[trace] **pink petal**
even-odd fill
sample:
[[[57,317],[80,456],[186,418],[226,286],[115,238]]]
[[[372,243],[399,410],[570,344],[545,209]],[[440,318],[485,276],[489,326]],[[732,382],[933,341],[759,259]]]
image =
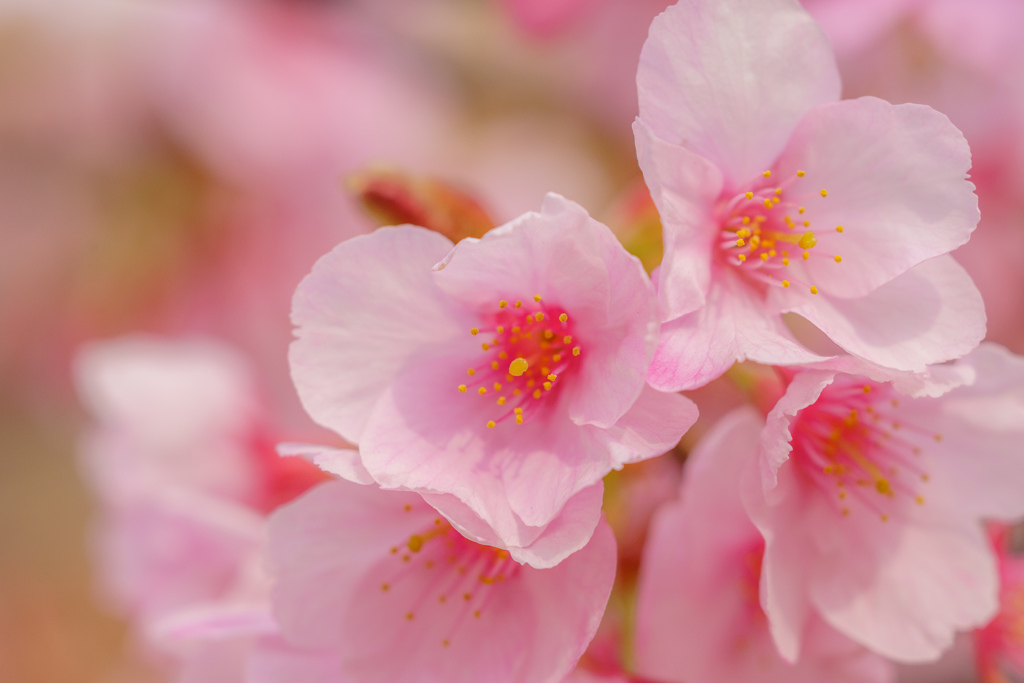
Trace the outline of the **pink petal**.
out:
[[[424,345],[439,343],[465,331],[458,315],[433,283],[431,268],[451,250],[452,242],[437,233],[410,226],[384,229],[345,241],[318,261],[311,272],[300,284],[293,299],[292,317],[297,337],[288,354],[298,395],[311,418],[357,444],[376,401],[415,349]]]
[[[791,364],[816,362],[824,359],[800,346],[785,328],[779,317],[765,311],[765,303],[760,296],[727,267],[714,273],[706,304],[702,309],[662,326],[662,338],[648,374],[648,382],[658,390],[675,391],[697,388],[721,376],[734,362],[748,359],[767,364]]]
[[[823,370],[799,372],[788,385],[785,392],[767,416],[759,450],[759,455],[762,484],[766,493],[777,485],[777,470],[787,461],[792,450],[790,425],[794,417],[803,409],[815,403],[825,387],[831,383],[835,375],[835,371]],[[828,361],[819,365],[828,365]]]
[[[876,652],[897,661],[922,662],[935,660],[952,644],[955,631],[981,627],[996,614],[998,585],[995,558],[979,524],[943,525],[931,520],[904,528],[898,543],[887,543],[876,552],[864,547],[864,540],[870,540],[880,535],[863,535],[855,542],[848,537],[825,562],[820,562],[810,584],[812,599],[826,620],[836,628]]]
[[[338,476],[352,482],[362,484],[375,484],[372,477],[363,465],[358,450],[354,449],[340,449],[310,444],[294,443],[282,443],[277,446],[277,453],[283,457],[291,457],[296,456],[304,458],[324,471]]]
[[[928,450],[936,455],[930,461],[929,499],[938,496],[954,505],[968,519],[1016,520],[1024,514],[1024,459],[1021,455],[1021,445],[1024,441],[1024,359],[996,345],[985,343],[955,365],[975,369],[977,378],[973,384],[957,388],[942,397],[905,402],[903,407],[908,419],[920,424],[932,424],[941,435],[941,441],[929,444]]]
[[[726,186],[734,189],[771,167],[800,118],[814,106],[838,100],[841,85],[828,41],[816,23],[793,0],[763,0],[755,3],[738,0],[694,0],[673,5],[655,20],[641,54],[637,77],[641,119],[647,122],[657,136],[669,143],[682,145],[714,162],[726,175]]]
[[[482,544],[505,547],[516,561],[541,569],[553,567],[588,543],[600,519],[604,489],[602,483],[584,489],[570,498],[552,522],[541,527],[528,527],[516,518],[511,519],[513,530],[500,528],[500,535],[467,506],[452,495],[426,494],[423,498],[448,519],[457,530],[469,539]],[[508,537],[514,541],[515,545],[508,544]]]
[[[824,105],[807,113],[775,168],[781,177],[794,177],[799,169],[807,174],[793,181],[789,192],[806,195],[804,219],[818,240],[813,253],[825,253],[828,258],[812,258],[804,264],[810,282],[830,296],[844,298],[861,297],[926,260],[949,252],[967,241],[980,218],[973,184],[966,180],[972,161],[966,140],[948,118],[925,105],[896,105],[874,98],[867,97]],[[842,263],[833,262],[833,254],[841,255]],[[829,194],[823,199],[818,192],[823,189]]]
[[[949,256],[941,256],[923,263],[864,297],[853,299],[834,298],[823,292],[817,295],[787,289],[785,309],[799,314],[813,323],[831,339],[847,351],[880,365],[905,371],[923,371],[928,364],[941,362],[962,356],[978,345],[985,333],[985,312],[980,295],[966,271]]]
[[[658,291],[660,315],[663,321],[669,321],[696,310],[705,304],[705,297],[709,286],[716,234],[713,210],[723,186],[722,174],[712,163],[682,147],[661,141],[641,118],[634,123],[638,160],[646,182],[663,224],[664,242],[664,255],[660,268]]]
[[[604,432],[606,444],[617,467],[665,453],[675,447],[681,438],[698,419],[698,407],[689,399],[679,394],[662,392],[645,385],[644,390],[631,408],[614,426]]]
[[[609,427],[626,411],[639,394],[656,339],[657,314],[653,288],[638,260],[626,251],[607,227],[589,217],[584,208],[555,194],[547,194],[540,213],[530,212],[478,239],[464,239],[438,268],[435,281],[440,288],[472,309],[493,312],[501,300],[525,302],[536,295],[566,310],[583,351],[572,381],[564,390],[572,419],[577,423]]]

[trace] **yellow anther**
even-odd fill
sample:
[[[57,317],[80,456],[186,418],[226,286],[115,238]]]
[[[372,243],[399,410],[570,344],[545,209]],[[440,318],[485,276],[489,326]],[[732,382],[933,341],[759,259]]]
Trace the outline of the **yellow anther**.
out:
[[[813,231],[807,231],[799,238],[798,245],[803,249],[808,249],[812,248],[816,245],[817,241]]]
[[[740,238],[736,240],[736,247],[742,247],[746,244],[745,243],[744,239]]]
[[[749,216],[744,216],[742,220],[742,224],[745,225],[749,225],[751,220]]]
[[[494,428],[496,425],[496,423],[492,420],[486,423],[487,428]]]
[[[783,280],[782,282],[781,280],[781,285],[784,287],[789,287],[791,283],[787,280]]]
[[[842,261],[842,257],[840,255],[836,255],[834,258],[834,260],[836,263],[840,263]]]
[[[581,351],[581,349],[579,346],[575,346],[572,351],[574,356],[579,356]]]
[[[839,233],[841,233],[845,230],[844,229],[842,225],[838,225],[835,230]]]
[[[746,256],[744,254],[740,254],[736,257],[738,258],[740,262],[744,262],[746,260]]]
[[[749,229],[743,228],[738,230],[736,234],[738,238],[745,238],[750,236],[751,232]]]
[[[553,385],[551,382],[545,382],[544,381],[543,386],[546,391],[550,391]]]
[[[555,362],[559,362],[562,358],[561,354],[560,354],[555,353],[552,357],[552,361]]]
[[[520,389],[517,388],[513,390],[513,396],[518,396],[522,393]]]
[[[508,305],[508,301],[504,300],[500,300],[502,301],[499,301],[499,308],[503,309]]]
[[[515,420],[515,424],[519,425],[523,424],[523,420],[524,420],[523,416],[521,414],[517,414]]]
[[[751,192],[749,191],[745,193],[745,197],[749,200],[753,198],[753,192]]]
[[[509,370],[509,374],[510,374],[516,377],[522,376],[525,371],[529,368],[529,363],[524,358],[518,357],[510,363]]]
[[[810,288],[810,293],[816,295],[818,292],[818,290],[815,285],[814,287],[813,284]]]
[[[514,413],[518,415],[522,414],[523,412],[523,408],[519,407],[518,407],[514,409]]]
[[[406,619],[411,621],[412,620],[414,619],[414,613],[412,612],[408,612],[406,615]]]
[[[442,644],[445,648],[446,647],[450,646],[450,640],[446,638],[442,640]]]
[[[557,375],[553,373],[547,375],[547,379],[553,381],[557,380]]]
[[[416,535],[414,534],[408,539],[407,546],[411,552],[418,552],[422,549],[424,542],[423,536]]]
[[[889,518],[888,515],[884,514],[883,513],[880,517],[881,522],[887,522]]]
[[[485,351],[489,350],[490,347],[488,343],[485,342],[481,344],[482,351],[483,350]]]
[[[767,178],[771,176],[771,171],[769,170],[767,170],[762,173],[763,177]]]
[[[803,260],[807,260],[810,258],[810,254],[808,251],[804,251],[802,254],[802,256]]]
[[[518,326],[514,326],[512,329],[512,333],[515,334],[519,334],[517,333],[521,332],[521,328]]]
[[[789,265],[789,259],[784,257],[782,260],[782,265],[787,266]]]
[[[467,385],[463,384],[462,384],[458,386],[458,390],[463,393],[466,393],[468,389]]]
[[[506,402],[506,397],[502,396],[497,399],[497,405],[504,405]]]
[[[805,207],[799,207],[798,212],[801,215],[805,213]]]
[[[777,196],[781,196],[782,192],[782,190],[781,188],[777,188],[775,189],[775,193]]]
[[[522,302],[518,300],[517,301],[515,305],[515,309],[516,307],[517,309],[522,307]]]
[[[820,191],[820,195],[824,198],[825,196],[826,198],[828,194],[827,190],[823,189]]]
[[[474,368],[470,368],[468,369],[467,370],[467,374],[471,376],[475,374],[475,370]]]
[[[770,257],[775,257],[777,254],[776,250],[774,249],[770,249],[768,253]]]
[[[505,330],[504,326],[498,326],[497,329],[497,334],[503,334]]]
[[[558,318],[560,322],[564,323],[568,321],[568,317],[566,313],[561,313]]]
[[[544,339],[548,340],[552,339],[554,336],[554,332],[551,330],[545,330],[543,333]]]
[[[767,261],[769,257],[768,253],[764,252],[763,251],[760,255],[761,260],[766,262]]]
[[[916,503],[920,504],[924,504],[925,501],[923,496],[918,495],[915,499]]]
[[[876,481],[876,489],[880,494],[885,495],[893,495],[891,486],[888,480],[884,478],[881,478]]]
[[[389,590],[390,586],[388,583],[383,583],[381,586],[382,591],[386,592]]]
[[[767,198],[763,200],[763,204],[767,210],[773,208],[773,203],[771,199],[772,198]]]
[[[474,327],[470,331],[471,335],[476,335],[479,333],[479,329]]]
[[[571,343],[572,339],[572,337],[573,336],[567,335],[563,337],[563,343],[567,344]]]
[[[541,295],[537,294],[538,295],[534,295],[534,301],[538,303],[542,300],[542,299]]]
[[[491,362],[491,367],[493,370],[497,370],[499,368],[499,364],[497,360]]]
[[[544,318],[544,313],[542,312],[537,312],[535,315],[535,319],[538,321],[542,321]]]
[[[501,391],[502,387],[501,383],[495,382],[493,385],[494,390],[497,391]]]
[[[542,393],[540,389],[536,389],[533,393],[533,398],[538,399],[539,399]]]
[[[508,353],[504,351],[500,351],[502,352],[499,352],[499,359],[504,360],[508,358]]]
[[[810,226],[810,222],[805,220],[804,222],[803,220],[803,225],[804,227],[808,227]]]
[[[487,388],[485,387],[481,387],[478,389],[478,393],[481,395],[485,395],[487,392]]]

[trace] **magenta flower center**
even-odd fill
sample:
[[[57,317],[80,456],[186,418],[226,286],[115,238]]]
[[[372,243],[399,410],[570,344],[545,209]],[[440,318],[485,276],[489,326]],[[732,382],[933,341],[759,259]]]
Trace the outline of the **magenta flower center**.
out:
[[[900,512],[908,502],[924,505],[923,486],[930,479],[926,469],[928,444],[943,440],[941,435],[919,426],[901,416],[901,400],[888,384],[865,383],[854,378],[839,378],[826,388],[815,403],[801,411],[792,426],[793,460],[804,476],[822,490],[842,515],[850,515],[853,508],[875,514],[884,522]]]
[[[405,622],[413,622],[423,613],[429,613],[432,622],[443,626],[437,642],[444,647],[450,646],[458,631],[485,613],[498,587],[514,580],[522,568],[506,550],[478,544],[468,540],[441,518],[436,518],[432,526],[410,536],[404,544],[390,548],[390,560],[382,568],[384,580],[380,585],[380,591],[394,599],[411,600],[402,613]],[[440,613],[448,613],[442,618],[437,618]],[[413,506],[406,506],[406,511],[411,511]]]
[[[467,371],[470,381],[457,387],[460,392],[477,394],[478,399],[493,402],[494,417],[486,422],[486,428],[492,428],[508,419],[520,426],[540,410],[555,394],[578,363],[582,348],[574,337],[568,314],[560,308],[546,305],[540,295],[535,295],[531,303],[499,301],[496,311],[483,315],[480,326],[471,329],[470,334],[481,339],[481,355]]]
[[[816,248],[818,240],[810,221],[806,216],[806,204],[813,201],[824,201],[828,194],[827,190],[811,191],[804,180],[806,173],[801,171],[777,184],[768,183],[773,172],[764,171],[763,179],[744,193],[738,194],[723,202],[720,208],[721,226],[719,249],[725,261],[756,281],[774,286],[788,287],[795,284],[806,287],[814,295],[820,290],[794,269],[792,264],[813,259],[826,259],[835,264],[841,263],[842,257],[838,254],[825,254]],[[844,229],[842,225],[833,227],[837,233],[843,233]]]

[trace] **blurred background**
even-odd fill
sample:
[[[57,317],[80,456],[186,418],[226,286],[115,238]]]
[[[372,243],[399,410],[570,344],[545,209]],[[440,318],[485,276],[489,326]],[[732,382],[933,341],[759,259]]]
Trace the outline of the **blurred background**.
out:
[[[104,596],[89,559],[94,509],[76,454],[86,416],[75,395],[72,368],[76,350],[87,341],[144,331],[179,337],[205,334],[226,340],[247,355],[274,420],[291,438],[324,439],[302,414],[287,375],[290,293],[315,260],[338,242],[382,224],[418,217],[457,238],[538,208],[546,191],[560,192],[608,223],[650,268],[660,260],[660,230],[636,164],[630,125],[636,113],[635,70],[649,23],[669,2],[654,0],[0,0],[0,472],[0,681],[7,683],[127,682],[161,680]],[[871,94],[896,102],[928,103],[951,117],[971,142],[983,219],[973,238],[956,256],[970,270],[987,302],[990,339],[1024,354],[1024,23],[1021,0],[805,0],[837,48],[847,98]],[[906,681],[973,681],[969,653],[962,649],[940,667],[908,671]],[[709,394],[707,420],[738,398]]]

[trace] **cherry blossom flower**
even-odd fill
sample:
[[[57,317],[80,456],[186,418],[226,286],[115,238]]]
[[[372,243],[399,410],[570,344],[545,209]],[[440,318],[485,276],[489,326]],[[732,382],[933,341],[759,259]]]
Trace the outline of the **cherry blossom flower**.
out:
[[[339,480],[319,486],[271,515],[269,562],[274,579],[273,607],[284,637],[294,646],[333,651],[339,657],[345,680],[388,683],[454,683],[486,680],[495,683],[555,683],[569,673],[597,629],[610,592],[615,570],[615,540],[606,524],[600,522],[587,545],[554,568],[538,569],[517,563],[505,549],[479,545],[463,537],[418,495]]]
[[[507,548],[515,559],[540,567],[552,566],[585,544],[599,517],[602,477],[614,468],[670,450],[697,416],[692,402],[678,395],[657,392],[644,381],[657,338],[656,295],[637,258],[628,255],[607,228],[589,217],[581,207],[557,195],[548,195],[540,213],[528,213],[479,239],[464,239],[455,248],[446,237],[412,226],[385,229],[343,243],[319,261],[297,290],[292,311],[298,334],[290,353],[294,381],[303,404],[314,420],[358,445],[365,470],[382,487],[418,491],[464,534],[477,541]]]
[[[791,662],[800,654],[803,629],[815,611],[836,629],[880,654],[904,662],[932,661],[952,642],[955,631],[981,627],[996,614],[998,581],[995,558],[981,523],[982,519],[1011,520],[1024,514],[1024,462],[1018,448],[1024,433],[1024,360],[995,345],[985,344],[954,365],[934,368],[926,379],[889,371],[846,357],[798,373],[768,418],[761,439],[760,457],[745,472],[744,504],[766,541],[761,598],[779,651]]]
[[[758,597],[764,541],[744,510],[740,495],[740,472],[757,454],[763,419],[750,407],[735,410],[717,423],[688,458],[679,500],[661,508],[655,517],[641,570],[637,619],[637,671],[658,680],[692,683],[730,682],[759,683],[792,683],[826,681],[860,683],[894,680],[893,666],[832,629],[815,615],[805,626],[806,646],[798,663],[788,664],[776,651]]]
[[[714,379],[739,358],[778,365],[812,361],[816,357],[793,340],[780,315],[788,311],[806,318],[846,351],[887,367],[921,372],[927,364],[956,358],[973,349],[984,335],[984,310],[975,286],[947,253],[967,241],[978,220],[977,200],[966,177],[971,155],[962,135],[943,115],[921,105],[893,105],[871,97],[838,102],[840,82],[827,39],[795,0],[685,0],[656,18],[641,56],[638,77],[640,115],[634,127],[641,168],[664,223],[665,256],[658,276],[663,338],[648,378],[657,389],[689,389]]]

